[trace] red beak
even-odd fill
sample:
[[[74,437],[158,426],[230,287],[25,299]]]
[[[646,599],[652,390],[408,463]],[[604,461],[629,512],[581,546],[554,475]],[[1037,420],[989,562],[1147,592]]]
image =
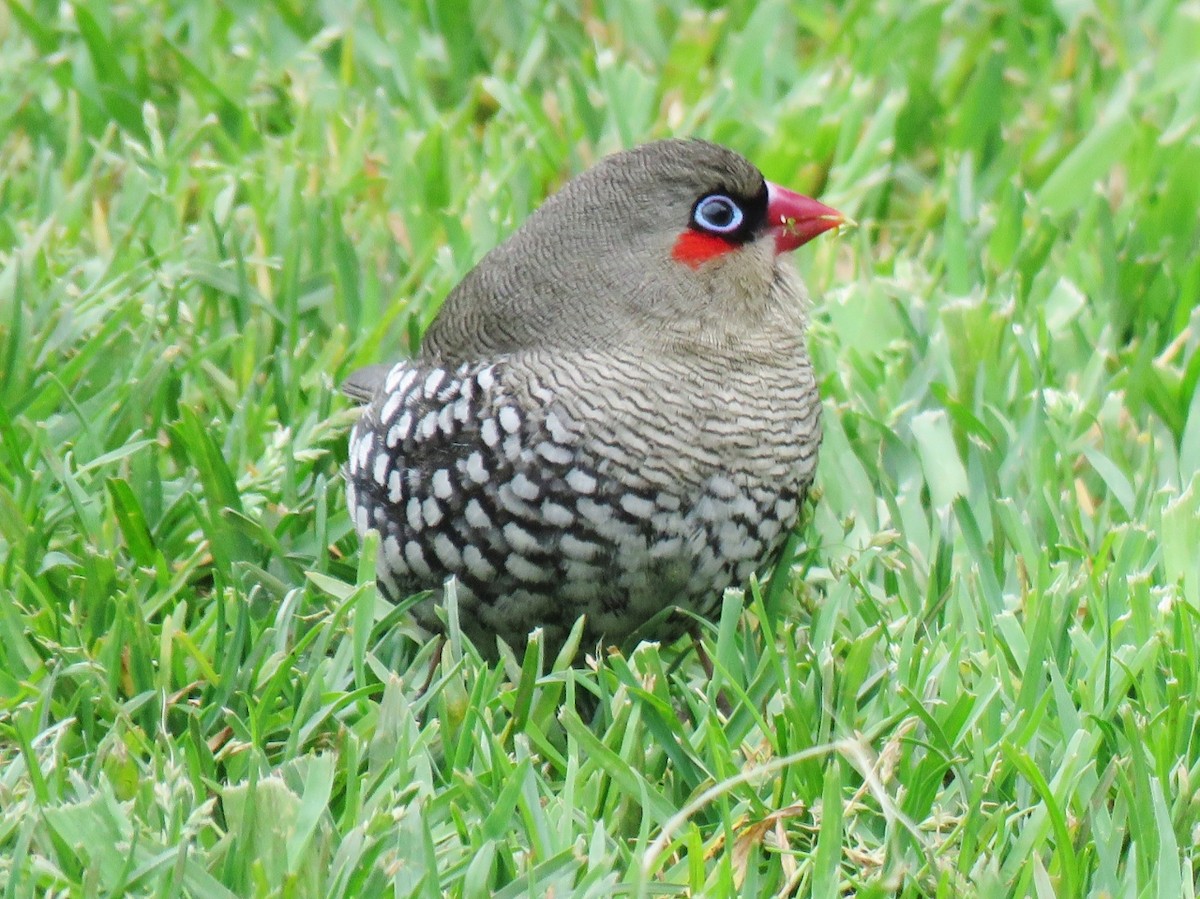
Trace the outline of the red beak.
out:
[[[767,181],[768,196],[767,215],[769,226],[775,234],[777,252],[782,253],[794,250],[824,232],[846,223],[847,219],[842,213],[815,200]]]

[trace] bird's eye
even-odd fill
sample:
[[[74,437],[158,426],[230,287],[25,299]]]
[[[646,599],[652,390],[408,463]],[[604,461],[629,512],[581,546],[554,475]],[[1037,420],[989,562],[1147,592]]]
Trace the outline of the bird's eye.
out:
[[[730,198],[721,194],[714,194],[702,198],[697,204],[693,213],[693,222],[703,230],[722,235],[734,232],[741,226],[744,216],[740,207]]]

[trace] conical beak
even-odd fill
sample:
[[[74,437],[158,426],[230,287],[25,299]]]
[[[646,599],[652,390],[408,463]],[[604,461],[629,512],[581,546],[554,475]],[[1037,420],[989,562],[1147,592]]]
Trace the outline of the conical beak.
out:
[[[770,228],[775,235],[777,253],[793,251],[822,233],[850,221],[841,213],[815,200],[787,189],[768,181],[766,185],[768,193],[767,215]]]

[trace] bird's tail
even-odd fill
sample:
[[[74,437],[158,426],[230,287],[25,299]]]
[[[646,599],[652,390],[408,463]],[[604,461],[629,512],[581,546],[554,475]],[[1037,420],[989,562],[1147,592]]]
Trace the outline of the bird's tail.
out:
[[[361,403],[369,403],[384,384],[387,375],[394,365],[390,363],[371,365],[357,370],[350,374],[340,386],[341,392],[348,397]]]

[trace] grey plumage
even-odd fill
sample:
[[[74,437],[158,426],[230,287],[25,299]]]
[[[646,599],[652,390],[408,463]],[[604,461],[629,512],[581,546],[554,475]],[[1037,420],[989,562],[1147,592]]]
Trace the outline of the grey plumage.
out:
[[[363,403],[369,403],[383,385],[387,375],[393,366],[385,363],[380,363],[364,367],[354,372],[341,384],[341,390],[348,397]]]
[[[538,625],[558,639],[586,612],[589,638],[622,639],[673,604],[711,617],[724,590],[775,560],[812,480],[820,436],[818,395],[804,344],[805,297],[780,247],[798,245],[776,212],[809,208],[771,195],[758,170],[735,153],[702,141],[665,141],[612,156],[569,183],[478,265],[448,297],[414,360],[354,374],[346,392],[369,403],[350,437],[348,503],[359,532],[375,527],[383,537],[378,568],[381,590],[393,601],[428,588],[434,595],[414,609],[421,624],[438,629],[437,603],[446,577],[456,576],[464,630],[485,647],[493,634],[517,645]],[[714,238],[699,223],[698,201],[713,193],[734,199],[746,227]],[[651,636],[671,637],[677,624]]]

